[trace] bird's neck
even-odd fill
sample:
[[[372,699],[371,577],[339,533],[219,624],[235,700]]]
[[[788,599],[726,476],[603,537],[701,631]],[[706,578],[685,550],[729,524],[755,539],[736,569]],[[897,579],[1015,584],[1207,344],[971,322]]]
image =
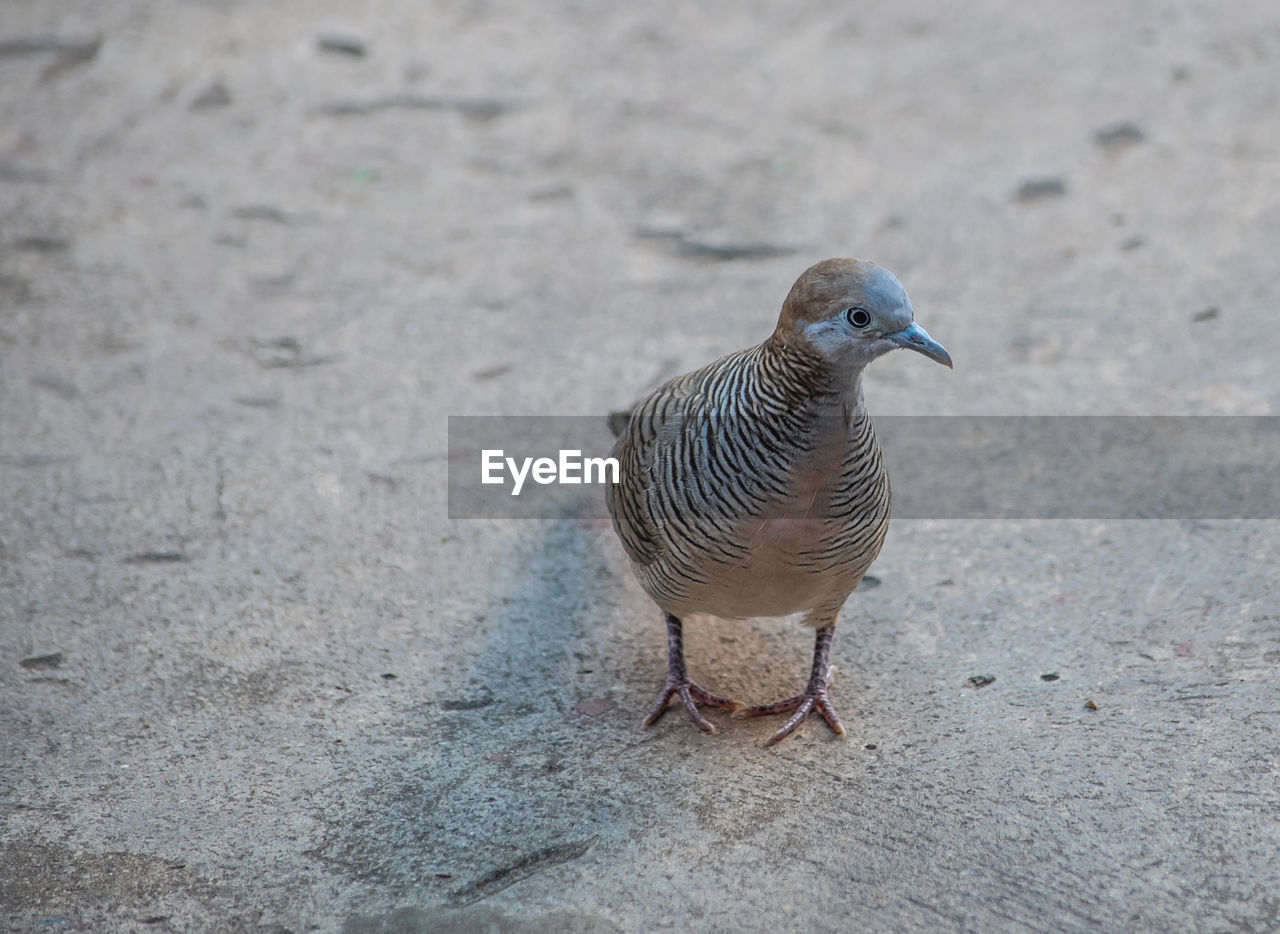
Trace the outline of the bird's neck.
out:
[[[784,390],[792,407],[809,407],[835,414],[842,413],[861,413],[863,409],[862,382],[862,367],[850,368],[835,365],[816,349],[778,340],[775,336],[760,346],[759,362],[761,375]]]

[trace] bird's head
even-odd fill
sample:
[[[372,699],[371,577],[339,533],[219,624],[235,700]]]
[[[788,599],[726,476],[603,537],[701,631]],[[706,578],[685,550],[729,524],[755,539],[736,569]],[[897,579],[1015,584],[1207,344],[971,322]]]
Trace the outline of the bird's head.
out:
[[[802,351],[819,353],[830,366],[840,371],[857,372],[874,359],[896,348],[909,348],[951,368],[952,362],[947,350],[914,321],[914,312],[904,287],[890,271],[868,262],[844,258],[823,260],[808,269],[799,277],[785,300],[773,339]]]

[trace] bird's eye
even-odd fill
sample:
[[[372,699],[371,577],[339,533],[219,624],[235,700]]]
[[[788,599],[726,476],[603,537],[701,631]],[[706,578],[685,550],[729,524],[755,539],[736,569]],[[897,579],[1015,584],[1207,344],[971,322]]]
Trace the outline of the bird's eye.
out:
[[[871,320],[871,317],[865,309],[858,307],[852,307],[846,310],[846,317],[852,326],[859,329],[867,327]]]

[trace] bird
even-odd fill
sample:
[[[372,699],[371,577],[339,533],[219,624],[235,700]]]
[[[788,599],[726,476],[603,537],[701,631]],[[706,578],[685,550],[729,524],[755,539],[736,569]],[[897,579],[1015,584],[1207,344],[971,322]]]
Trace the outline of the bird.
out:
[[[668,656],[667,682],[642,723],[651,727],[677,698],[691,721],[706,734],[717,731],[698,706],[728,709],[734,718],[792,713],[765,746],[787,737],[815,710],[839,737],[846,732],[828,697],[835,671],[829,659],[837,616],[881,550],[889,525],[891,486],[863,395],[862,372],[875,359],[898,348],[910,349],[952,369],[950,353],[917,322],[904,285],[887,269],[863,260],[836,257],[816,263],[799,276],[783,302],[775,330],[765,341],[665,382],[612,424],[621,430],[611,451],[619,466],[618,480],[605,488],[612,525],[641,587],[665,615]],[[709,692],[690,679],[683,652],[683,620],[696,613],[734,620],[802,614],[799,622],[815,631],[812,668],[803,693],[773,703],[750,705]]]

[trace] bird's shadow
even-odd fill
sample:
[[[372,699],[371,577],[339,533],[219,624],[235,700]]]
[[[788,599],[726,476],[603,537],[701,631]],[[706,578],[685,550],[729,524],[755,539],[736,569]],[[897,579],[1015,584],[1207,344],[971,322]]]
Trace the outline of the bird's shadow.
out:
[[[701,736],[676,703],[652,728],[642,729],[641,721],[663,685],[667,664],[664,616],[638,586],[608,520],[591,514],[580,518],[522,521],[510,557],[485,599],[489,638],[470,660],[472,681],[489,684],[494,704],[528,724],[526,735],[557,743],[580,733],[610,732],[612,741],[625,745],[661,741],[675,731]],[[726,620],[695,616],[685,625],[685,652],[691,676],[707,690],[752,704],[772,702],[802,691],[811,661],[812,633],[791,619]],[[761,743],[782,723],[778,718],[732,719],[726,711],[705,710],[721,734],[741,734],[746,742]]]

